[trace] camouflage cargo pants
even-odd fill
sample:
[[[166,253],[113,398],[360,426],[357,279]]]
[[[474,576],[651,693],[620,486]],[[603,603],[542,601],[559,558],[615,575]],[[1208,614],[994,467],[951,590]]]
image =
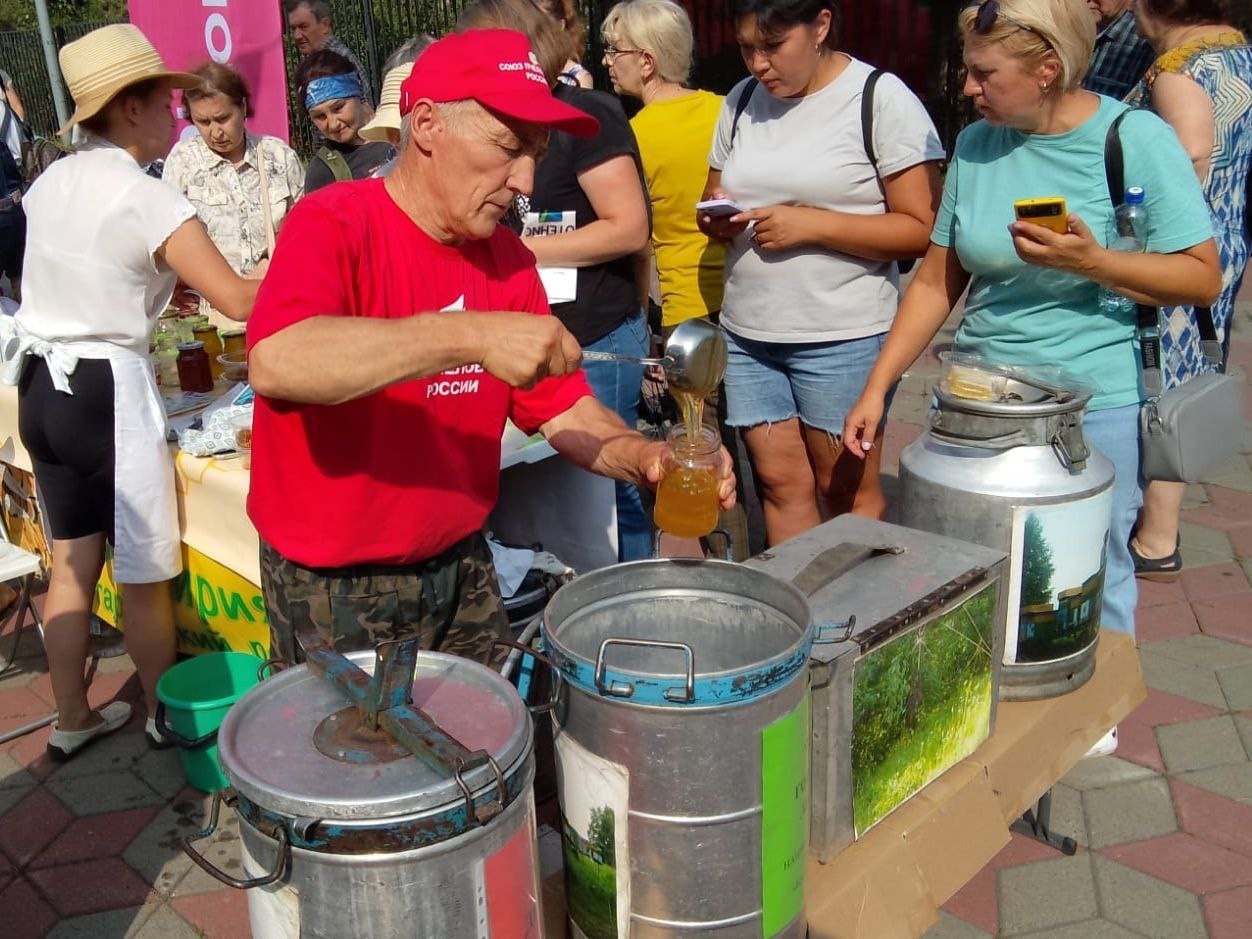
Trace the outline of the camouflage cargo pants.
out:
[[[508,635],[508,619],[498,587],[489,549],[481,533],[475,533],[434,558],[408,565],[362,565],[329,569],[309,569],[285,558],[263,541],[260,554],[262,587],[270,622],[272,655],[288,663],[302,662],[304,657],[294,636],[296,626],[312,622],[323,638],[341,652],[371,649],[381,641],[418,636],[421,648],[453,653],[488,665],[500,665],[510,650],[500,646],[493,657],[491,641]]]

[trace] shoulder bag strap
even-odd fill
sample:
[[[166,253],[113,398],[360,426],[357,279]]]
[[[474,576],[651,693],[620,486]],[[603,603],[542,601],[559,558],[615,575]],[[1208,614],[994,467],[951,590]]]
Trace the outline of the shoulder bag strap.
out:
[[[884,73],[882,69],[874,68],[865,81],[862,95],[860,115],[861,128],[864,148],[870,163],[874,170],[880,189],[884,189],[882,179],[879,173],[877,156],[874,144],[873,132],[874,120],[874,94],[877,83]]]
[[[1144,304],[1136,304],[1137,331],[1140,344],[1140,362],[1145,394],[1150,398],[1157,398],[1163,390],[1161,370],[1161,350],[1159,330],[1159,312],[1157,307]],[[1106,136],[1105,149],[1106,176],[1111,200],[1115,209],[1122,201],[1125,193],[1123,154],[1119,132],[1122,121],[1132,109],[1128,108],[1115,118]],[[1205,357],[1217,372],[1222,370],[1222,349],[1218,341],[1210,307],[1193,307]]]
[[[331,171],[335,181],[348,181],[352,179],[351,169],[342,154],[325,146],[317,151],[317,157],[323,161]]]
[[[752,96],[759,84],[759,80],[754,77],[748,80],[736,102],[731,131],[731,144],[733,145],[734,140],[740,120],[749,103]]]
[[[272,259],[275,246],[275,233],[268,176],[268,168],[264,153],[262,140],[258,139],[256,144],[257,158],[257,168],[260,178],[261,209],[266,238],[267,256]]]
[[[1161,369],[1161,349],[1159,329],[1159,312],[1157,307],[1145,304],[1136,304],[1136,331],[1140,346],[1140,367],[1144,392],[1149,399],[1158,398],[1163,389]],[[1131,109],[1127,108],[1114,119],[1106,133],[1104,159],[1107,186],[1111,203],[1115,211],[1124,199],[1125,188],[1123,150],[1120,139],[1120,126]]]

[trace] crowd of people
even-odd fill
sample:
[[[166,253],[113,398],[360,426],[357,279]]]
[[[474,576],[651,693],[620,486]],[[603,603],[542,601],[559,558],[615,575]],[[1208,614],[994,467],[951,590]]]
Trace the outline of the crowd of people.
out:
[[[319,135],[307,167],[283,141],[247,130],[253,96],[239,72],[221,63],[173,73],[135,26],[105,26],[60,53],[83,143],[20,197],[27,234],[23,264],[0,258],[23,299],[6,352],[20,373],[20,429],[46,503],[55,557],[44,623],[60,719],[49,746],[60,760],[129,719],[128,704],[90,711],[82,681],[90,605],[108,542],[126,608],[126,637],[152,711],[156,678],[174,661],[168,579],[179,572],[178,525],[160,401],[146,355],[149,332],[180,286],[199,294],[202,313],[247,322],[250,377],[256,395],[249,514],[261,538],[261,572],[275,655],[298,662],[297,623],[309,622],[343,651],[406,635],[486,661],[508,625],[482,529],[499,491],[499,440],[507,417],[581,467],[615,480],[620,561],[648,557],[654,541],[647,494],[663,472],[664,443],[639,431],[643,366],[588,360],[585,350],[644,358],[681,322],[702,317],[725,331],[730,356],[713,423],[746,453],[768,545],[779,543],[843,512],[884,518],[880,442],[896,384],[965,295],[955,348],[1007,365],[1063,364],[1094,387],[1084,431],[1117,468],[1102,625],[1134,633],[1135,575],[1177,576],[1179,489],[1140,482],[1137,417],[1142,398],[1133,316],[1100,305],[1102,289],[1161,308],[1169,383],[1203,371],[1193,310],[1210,306],[1224,349],[1248,251],[1246,220],[1252,113],[1229,104],[1252,94],[1252,51],[1221,0],[984,0],[959,14],[966,94],[979,114],[948,155],[919,97],[900,80],[845,52],[835,0],[730,0],[729,11],[747,75],[724,96],[690,86],[695,42],[687,12],[674,0],[621,0],[599,25],[611,90],[594,89],[584,59],[587,27],[570,0],[472,0],[444,38],[416,37],[389,57],[378,82],[336,37],[324,0],[291,0],[283,6],[298,53],[297,93]],[[1105,140],[1116,121],[1129,185],[1143,187],[1151,221],[1143,253],[1109,251],[1115,208],[1104,183]],[[1070,211],[1063,234],[1013,218],[1015,199],[1064,193]],[[199,132],[175,146],[156,180],[143,167],[166,156],[177,102]],[[744,494],[723,448],[719,500],[726,511]],[[902,293],[902,271],[921,259]]]

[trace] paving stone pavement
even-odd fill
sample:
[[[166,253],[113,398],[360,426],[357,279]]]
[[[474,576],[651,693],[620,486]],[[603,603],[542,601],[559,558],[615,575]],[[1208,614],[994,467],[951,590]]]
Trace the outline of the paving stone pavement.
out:
[[[1148,698],[1120,727],[1117,754],[1083,761],[1054,788],[1053,829],[1076,838],[1080,850],[1070,858],[1019,834],[947,904],[925,939],[982,939],[993,935],[1047,939],[1131,939],[1135,937],[1241,939],[1252,937],[1252,560],[1252,438],[1249,432],[1241,455],[1188,492],[1182,533],[1186,574],[1174,584],[1142,583],[1137,624]],[[184,785],[176,753],[147,750],[138,711],[128,727],[63,767],[46,758],[47,728],[0,747],[0,938],[111,939],[243,938],[249,935],[245,897],[200,872],[180,850],[181,839],[205,824],[208,797]],[[54,708],[41,649],[29,629],[8,672],[0,675],[0,733],[34,721]],[[901,385],[884,443],[887,491],[892,492],[900,450],[919,434],[938,361],[934,353],[951,339],[950,324]],[[118,697],[136,702],[140,694],[128,658],[101,659],[90,696],[96,706]],[[227,809],[222,824],[203,850],[221,865],[238,867],[237,822]],[[1233,368],[1252,374],[1252,302],[1242,304],[1231,353]],[[9,658],[8,636],[0,638],[0,660]],[[1244,401],[1252,418],[1251,388]]]

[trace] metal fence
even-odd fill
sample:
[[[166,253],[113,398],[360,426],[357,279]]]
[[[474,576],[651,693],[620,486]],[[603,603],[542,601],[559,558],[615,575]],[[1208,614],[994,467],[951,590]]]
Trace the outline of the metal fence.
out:
[[[37,134],[53,137],[58,127],[53,96],[46,66],[41,38],[38,30],[0,31],[0,67],[11,75],[18,89],[27,113],[27,122]],[[92,22],[54,28],[54,38],[58,48],[107,23],[103,22]]]
[[[860,58],[900,75],[924,101],[949,147],[972,114],[961,95],[962,69],[955,28],[956,14],[967,0],[860,0],[843,4],[842,47]],[[358,55],[379,87],[382,64],[394,48],[420,33],[439,35],[450,29],[468,0],[331,0],[336,32]],[[745,74],[724,0],[681,0],[691,16],[696,42],[696,61],[692,79],[695,86],[725,93]],[[55,133],[56,119],[38,31],[32,31],[0,32],[0,67],[11,74],[21,90],[31,125],[39,134]],[[598,27],[615,0],[577,0],[588,25],[588,46],[583,62],[595,74],[597,87],[609,87],[602,61],[603,46]],[[292,145],[307,158],[312,149],[312,128],[288,81]],[[55,28],[57,48],[104,23],[91,23]],[[1252,0],[1232,0],[1233,21],[1247,30],[1252,26]],[[293,46],[287,45],[289,78],[299,60]],[[280,0],[249,0],[277,4]]]

